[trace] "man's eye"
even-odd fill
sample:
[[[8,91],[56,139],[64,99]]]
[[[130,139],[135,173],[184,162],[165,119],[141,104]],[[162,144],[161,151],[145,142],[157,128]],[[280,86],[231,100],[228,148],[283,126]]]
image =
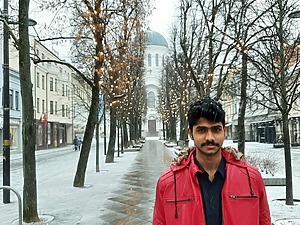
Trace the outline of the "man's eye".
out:
[[[201,133],[206,133],[207,131],[207,129],[205,128],[200,128],[197,130]]]
[[[221,129],[220,127],[215,127],[217,128],[213,128],[212,130],[213,131],[211,132],[218,133],[222,130]]]

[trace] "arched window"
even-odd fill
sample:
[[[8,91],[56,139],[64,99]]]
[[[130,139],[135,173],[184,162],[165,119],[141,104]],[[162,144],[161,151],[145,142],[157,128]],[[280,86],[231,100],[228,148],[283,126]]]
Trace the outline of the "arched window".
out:
[[[152,66],[151,54],[148,54],[148,65],[149,67]]]
[[[156,67],[157,66],[159,66],[159,57],[157,53],[155,56]]]
[[[153,93],[152,91],[148,93],[148,99],[147,104],[148,102],[148,108],[155,108],[155,96],[154,91]]]

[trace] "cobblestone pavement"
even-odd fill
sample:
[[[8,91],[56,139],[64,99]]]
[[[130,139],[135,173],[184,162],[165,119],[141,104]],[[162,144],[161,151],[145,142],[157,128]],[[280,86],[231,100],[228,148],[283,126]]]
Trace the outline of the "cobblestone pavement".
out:
[[[119,190],[113,193],[114,196],[109,198],[102,209],[101,224],[106,225],[148,225],[152,224],[153,204],[154,206],[156,183],[160,175],[170,164],[173,157],[170,152],[161,141],[155,140],[147,140],[134,161],[129,170],[123,177],[120,183]]]

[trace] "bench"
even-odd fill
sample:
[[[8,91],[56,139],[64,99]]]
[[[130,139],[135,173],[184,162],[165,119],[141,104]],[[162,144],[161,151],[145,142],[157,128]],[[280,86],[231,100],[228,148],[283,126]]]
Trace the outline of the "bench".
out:
[[[265,186],[286,186],[286,178],[263,178],[263,179]]]
[[[134,140],[131,140],[132,146],[134,148],[142,148],[143,146],[143,144],[138,143]]]
[[[163,144],[167,147],[173,147],[177,146],[177,144],[170,142],[166,142]]]

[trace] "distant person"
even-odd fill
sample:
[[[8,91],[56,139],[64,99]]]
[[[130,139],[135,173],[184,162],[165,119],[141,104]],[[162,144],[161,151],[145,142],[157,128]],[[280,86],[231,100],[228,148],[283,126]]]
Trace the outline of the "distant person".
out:
[[[82,144],[83,141],[81,137],[79,137],[78,142],[78,146],[79,152],[81,150]]]
[[[78,144],[79,146],[79,141],[76,135],[75,138],[73,140],[74,149],[75,151],[79,150],[78,146],[79,148]]]
[[[224,140],[226,131],[225,124],[225,112],[222,108],[221,104],[209,97],[191,104],[188,114],[188,120],[189,124],[188,133],[196,146],[182,151],[177,159],[174,159],[174,164],[162,174],[157,183],[153,219],[153,225],[262,225],[271,225],[270,212],[264,184],[263,180],[259,171],[245,162],[241,153],[231,147],[225,148],[221,147]]]

